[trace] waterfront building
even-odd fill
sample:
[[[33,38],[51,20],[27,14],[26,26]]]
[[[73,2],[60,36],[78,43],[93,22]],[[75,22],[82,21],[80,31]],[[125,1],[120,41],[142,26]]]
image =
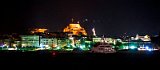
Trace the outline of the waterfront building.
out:
[[[48,37],[40,37],[40,47],[47,48],[53,48],[57,47],[58,39],[57,38],[53,38],[52,36],[52,38]]]
[[[20,36],[21,38],[22,47],[40,47],[40,36],[38,35],[22,35]]]
[[[103,38],[103,41],[101,37],[95,37],[92,39],[94,43],[105,41],[107,43],[111,44],[115,43],[116,39],[110,38]]]

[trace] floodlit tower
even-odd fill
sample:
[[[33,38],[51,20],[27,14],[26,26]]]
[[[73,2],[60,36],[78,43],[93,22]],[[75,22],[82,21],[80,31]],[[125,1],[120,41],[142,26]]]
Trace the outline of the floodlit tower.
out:
[[[92,29],[93,35],[94,36],[96,36],[95,28]]]

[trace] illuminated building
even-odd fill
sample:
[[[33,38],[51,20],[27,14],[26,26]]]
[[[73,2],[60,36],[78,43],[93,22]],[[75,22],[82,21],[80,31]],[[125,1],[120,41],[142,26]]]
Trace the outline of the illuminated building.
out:
[[[35,29],[31,31],[32,34],[37,33],[44,33],[49,29],[38,28],[40,29]]]
[[[11,47],[10,39],[4,39],[3,42],[4,42],[3,47],[7,47],[7,48]]]
[[[23,35],[21,36],[22,42],[21,40],[22,44],[21,43],[22,47],[40,47],[39,40],[40,42],[40,37],[37,35]]]
[[[58,42],[57,38],[49,38],[43,37],[45,38],[41,38],[40,41],[40,47],[49,48],[47,47],[51,48],[52,46],[52,48],[57,47],[57,40]]]
[[[70,33],[60,32],[50,32],[46,35],[44,36],[49,36],[51,39],[51,37],[60,38],[67,38],[69,34]]]
[[[114,43],[116,39],[110,38],[104,38],[104,41],[107,43],[113,44]],[[98,37],[94,38],[93,37],[93,42],[102,42],[102,38]]]
[[[131,37],[129,40],[125,41],[122,42],[123,46],[121,48],[125,49],[123,48],[126,47],[128,48],[126,49],[136,49],[140,48],[144,47],[142,48],[148,47],[149,48],[153,48],[153,43],[151,43],[151,41],[150,36],[147,35],[141,36],[137,34],[136,37]]]
[[[21,41],[17,40],[18,41],[14,41],[13,46],[14,47],[19,47],[17,48],[21,47]]]
[[[134,40],[136,41],[131,41],[127,42],[127,41],[122,42],[122,47],[121,45],[120,49],[137,49],[141,47],[146,47],[153,48],[153,43],[152,43],[149,41],[144,41],[140,40],[142,41],[138,41]]]
[[[139,39],[143,41],[151,41],[150,36],[146,35],[144,36],[140,36],[137,34],[135,38],[135,40],[139,40]]]
[[[122,42],[122,46],[120,46],[120,49],[137,49],[141,47],[147,47],[152,48],[153,46],[153,44],[151,42],[150,36],[147,35],[141,36],[137,34],[136,37],[132,37],[126,41],[124,41]]]
[[[84,28],[81,27],[79,23],[75,24],[76,23],[70,23],[72,24],[68,24],[70,25],[68,26],[65,28],[64,28],[63,32],[68,32],[73,34],[74,35],[87,35],[87,34]]]

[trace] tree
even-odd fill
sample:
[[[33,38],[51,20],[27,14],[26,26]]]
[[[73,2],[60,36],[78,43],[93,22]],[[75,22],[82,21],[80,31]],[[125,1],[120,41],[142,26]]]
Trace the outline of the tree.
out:
[[[121,49],[119,48],[122,46],[122,42],[117,41],[115,45],[115,50]]]

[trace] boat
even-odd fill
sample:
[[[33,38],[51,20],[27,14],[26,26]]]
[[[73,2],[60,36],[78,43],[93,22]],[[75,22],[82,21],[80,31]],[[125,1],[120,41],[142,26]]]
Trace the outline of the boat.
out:
[[[116,51],[113,47],[113,46],[107,43],[103,43],[101,44],[97,45],[99,46],[94,46],[91,50],[92,53],[115,53]]]

